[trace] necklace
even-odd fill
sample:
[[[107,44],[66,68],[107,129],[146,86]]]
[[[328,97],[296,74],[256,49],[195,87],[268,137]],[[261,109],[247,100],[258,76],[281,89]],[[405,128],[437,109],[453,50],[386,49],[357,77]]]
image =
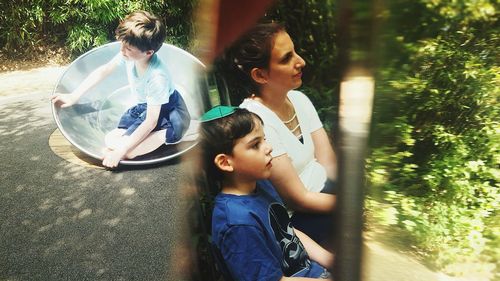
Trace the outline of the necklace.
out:
[[[296,113],[294,110],[294,115],[287,121],[281,121],[285,124],[288,124],[293,121],[296,117]]]
[[[290,129],[291,132],[295,134],[295,132],[298,128],[299,130],[300,124],[297,124],[293,129]]]

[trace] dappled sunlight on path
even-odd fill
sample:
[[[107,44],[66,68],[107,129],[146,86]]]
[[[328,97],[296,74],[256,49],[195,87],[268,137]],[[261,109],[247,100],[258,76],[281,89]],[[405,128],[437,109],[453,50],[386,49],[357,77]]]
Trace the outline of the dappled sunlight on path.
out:
[[[474,272],[474,268],[463,268],[464,276],[456,277],[450,276],[442,272],[436,271],[431,268],[416,255],[415,251],[408,242],[406,237],[401,236],[401,232],[390,228],[381,227],[377,229],[372,229],[364,233],[365,242],[364,253],[364,281],[385,281],[389,280],[400,281],[488,281],[492,280],[492,272]]]
[[[138,169],[104,170],[73,163],[56,156],[49,146],[49,137],[57,129],[52,117],[49,98],[59,70],[52,71],[16,72],[27,76],[23,80],[12,73],[0,75],[0,132],[0,280],[170,280],[169,264],[170,250],[176,243],[172,239],[176,224],[177,188],[181,178],[181,168],[179,163],[167,163],[161,166]]]
[[[63,72],[67,66],[49,66],[47,67],[37,68],[32,70],[28,70],[8,72],[0,73],[0,97],[11,95],[20,95],[30,93],[34,94],[39,93],[51,93],[59,77]]]

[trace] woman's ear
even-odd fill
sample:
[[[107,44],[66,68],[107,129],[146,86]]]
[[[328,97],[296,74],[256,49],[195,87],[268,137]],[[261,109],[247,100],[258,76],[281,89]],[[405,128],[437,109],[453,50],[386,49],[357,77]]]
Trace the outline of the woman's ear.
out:
[[[253,68],[250,72],[250,74],[251,78],[259,84],[266,84],[267,82],[267,70],[266,70],[259,68]]]
[[[214,160],[214,164],[221,170],[227,172],[232,172],[234,169],[232,165],[231,158],[230,160],[231,157],[225,154],[219,154],[215,156]]]

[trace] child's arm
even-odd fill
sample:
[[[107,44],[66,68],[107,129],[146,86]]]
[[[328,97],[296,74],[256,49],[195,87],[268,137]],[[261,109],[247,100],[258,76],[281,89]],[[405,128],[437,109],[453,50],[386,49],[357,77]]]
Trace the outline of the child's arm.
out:
[[[328,269],[333,265],[334,255],[323,248],[308,236],[304,233],[294,228],[294,232],[298,237],[306,250],[311,260],[318,262],[319,264]],[[318,278],[296,277],[283,277],[279,281],[297,281],[318,280]],[[322,280],[328,280],[333,281],[332,277],[327,279],[319,279]]]
[[[287,277],[283,276],[280,280],[281,281],[289,281],[287,280],[294,281],[303,281],[320,280],[327,281],[331,281],[334,280],[330,278],[326,279],[311,278],[307,277]]]
[[[146,118],[128,138],[124,138],[125,141],[123,142],[122,146],[107,153],[104,157],[103,161],[103,165],[112,168],[117,166],[120,160],[124,158],[127,154],[130,151],[142,142],[153,130],[156,126],[160,115],[161,105],[148,105],[147,107]]]
[[[112,73],[116,68],[118,64],[118,60],[114,59],[105,64],[100,66],[88,75],[82,83],[70,94],[57,94],[51,97],[52,103],[59,105],[63,108],[71,106],[77,102],[84,94],[94,87],[101,81]]]
[[[322,247],[304,233],[299,230],[294,228],[295,233],[298,237],[306,250],[311,260],[315,261],[327,269],[332,267],[334,259],[334,255]]]

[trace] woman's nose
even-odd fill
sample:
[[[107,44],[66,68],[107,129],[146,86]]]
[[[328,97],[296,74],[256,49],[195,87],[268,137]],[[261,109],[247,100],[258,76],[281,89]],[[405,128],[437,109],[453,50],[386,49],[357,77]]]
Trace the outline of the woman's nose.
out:
[[[305,67],[306,63],[305,61],[300,55],[296,54],[297,58],[296,66],[297,68],[301,68]]]

